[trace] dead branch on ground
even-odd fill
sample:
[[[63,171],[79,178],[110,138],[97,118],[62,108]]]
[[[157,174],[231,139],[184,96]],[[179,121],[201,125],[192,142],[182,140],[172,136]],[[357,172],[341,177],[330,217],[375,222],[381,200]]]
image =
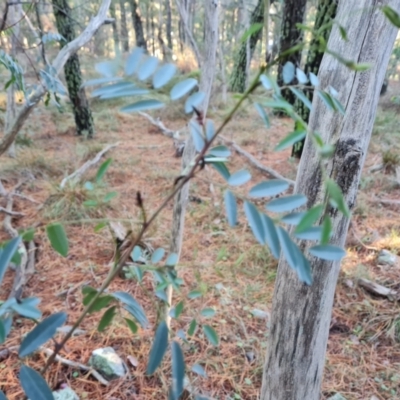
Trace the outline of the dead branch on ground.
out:
[[[363,287],[366,290],[372,294],[394,299],[399,299],[399,293],[396,291],[366,279],[362,278],[361,277],[358,281],[359,286]]]

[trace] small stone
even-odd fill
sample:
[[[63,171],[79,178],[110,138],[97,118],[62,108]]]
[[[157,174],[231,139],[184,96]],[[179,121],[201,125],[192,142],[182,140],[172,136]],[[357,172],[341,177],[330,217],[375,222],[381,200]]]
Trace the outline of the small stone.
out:
[[[336,394],[328,398],[327,400],[347,400],[346,398],[339,393],[336,393]]]
[[[125,366],[123,361],[117,354],[113,348],[109,347],[94,350],[90,359],[89,364],[98,371],[105,377],[109,379],[114,379],[119,378],[125,376],[126,372]]]
[[[387,265],[394,266],[399,263],[399,258],[394,254],[387,250],[383,250],[379,253],[378,258],[378,264],[383,264]]]
[[[80,400],[78,395],[69,387],[66,387],[54,392],[53,391],[54,400]]]
[[[251,313],[255,318],[264,319],[268,319],[270,318],[270,314],[269,312],[258,309],[253,309],[251,312]]]

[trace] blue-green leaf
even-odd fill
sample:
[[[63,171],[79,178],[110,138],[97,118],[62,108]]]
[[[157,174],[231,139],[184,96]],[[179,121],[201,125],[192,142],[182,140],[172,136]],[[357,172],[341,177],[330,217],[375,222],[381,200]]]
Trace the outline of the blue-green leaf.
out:
[[[170,81],[175,74],[177,70],[176,66],[173,64],[166,64],[157,70],[153,77],[153,86],[156,90],[162,87]]]
[[[266,90],[272,90],[273,88],[273,84],[272,86],[271,79],[266,75],[262,74],[260,77],[260,80],[262,84]]]
[[[152,255],[151,260],[152,263],[155,264],[161,261],[162,258],[164,257],[165,251],[163,248],[159,248],[155,250]]]
[[[157,329],[149,357],[146,372],[147,375],[152,375],[156,370],[160,364],[163,358],[168,346],[168,336],[169,336],[167,324],[163,320],[159,325]]]
[[[275,199],[271,201],[266,205],[266,209],[272,212],[286,212],[291,211],[307,203],[307,197],[303,195],[299,194],[294,195],[286,196]]]
[[[400,28],[400,16],[394,9],[389,6],[386,5],[381,8],[382,11],[389,20],[395,27]]]
[[[7,400],[7,399],[3,392],[0,390],[0,400]]]
[[[161,290],[157,290],[156,289],[155,294],[158,298],[166,303],[168,303],[168,299],[166,294],[165,291],[160,289]]]
[[[280,244],[275,225],[271,218],[264,214],[260,214],[262,219],[263,224],[265,233],[265,241],[270,249],[273,256],[277,259],[279,259],[281,250]]]
[[[205,142],[204,137],[202,133],[200,125],[195,121],[191,121],[189,125],[189,127],[193,140],[195,148],[197,152],[201,152],[205,146]]]
[[[203,92],[196,92],[192,94],[186,99],[184,109],[186,114],[190,113],[194,111],[193,108],[195,107],[196,109],[200,106],[203,101],[205,97],[205,93]]]
[[[216,313],[214,309],[212,308],[206,308],[202,309],[200,313],[201,315],[202,316],[208,318],[213,317]]]
[[[295,231],[297,233],[301,232],[311,227],[319,218],[325,206],[321,205],[317,205],[309,209],[304,215],[301,220],[298,224]]]
[[[307,132],[302,130],[301,131],[297,131],[293,132],[288,135],[275,147],[275,151],[280,151],[292,146],[293,144],[298,142],[305,138]]]
[[[143,328],[148,328],[149,324],[148,320],[144,311],[140,304],[128,293],[120,291],[112,293],[112,296],[120,301],[126,305],[125,309],[136,319]]]
[[[63,226],[59,223],[55,223],[47,226],[46,229],[47,235],[54,250],[58,252],[61,255],[65,257],[68,255],[69,247],[68,240]]]
[[[347,217],[350,217],[350,211],[346,202],[345,201],[342,191],[339,186],[335,181],[331,179],[327,179],[325,183],[326,187],[326,189],[330,198],[331,203],[341,212]]]
[[[267,114],[264,109],[259,103],[255,103],[255,106],[259,114],[267,128],[270,128],[271,125]]]
[[[142,95],[147,94],[150,92],[146,89],[138,88],[133,88],[131,89],[125,89],[116,91],[112,93],[109,93],[101,95],[100,97],[102,100],[109,99],[127,97]]]
[[[180,346],[176,341],[172,341],[171,345],[172,359],[172,391],[174,395],[176,400],[178,400],[183,392],[183,388],[185,372],[185,364],[182,350]]]
[[[27,298],[19,302],[13,302],[10,304],[10,308],[11,308],[17,313],[22,316],[26,318],[34,319],[38,319],[42,316],[41,312],[37,307],[40,302],[40,298]]]
[[[188,295],[188,298],[193,299],[198,298],[203,296],[201,295],[203,295],[201,291],[197,290],[195,290],[191,291]]]
[[[136,87],[133,83],[126,81],[121,81],[105,86],[101,87],[92,91],[91,96],[94,97],[100,96],[113,93],[119,92],[120,90],[129,89],[135,89]]]
[[[142,81],[143,81],[149,78],[155,71],[157,67],[159,60],[155,57],[149,56],[139,67],[139,69],[137,73],[138,78]]]
[[[255,237],[260,244],[265,244],[265,234],[264,225],[260,214],[256,207],[251,203],[245,200],[244,205],[244,210],[250,226]]]
[[[307,107],[310,111],[312,107],[312,103],[302,91],[294,87],[289,87],[289,88],[301,102],[303,102],[306,107]]]
[[[15,238],[14,238],[8,242],[8,243],[2,250],[0,247],[0,283],[2,282],[5,272],[12,258],[17,250],[19,245],[21,241],[21,237],[19,236]]]
[[[332,222],[330,217],[328,216],[330,215],[326,215],[324,218],[322,225],[321,239],[320,244],[322,244],[323,245],[328,243],[332,233]]]
[[[295,75],[295,67],[293,63],[289,61],[284,64],[282,71],[282,77],[285,84],[289,84],[294,79]]]
[[[233,227],[237,225],[237,205],[235,196],[228,190],[226,190],[224,196],[224,200],[227,217],[229,224]]]
[[[179,258],[177,253],[171,253],[167,258],[166,262],[165,263],[166,266],[175,267],[178,262],[178,260]]]
[[[297,79],[300,84],[306,84],[308,81],[307,75],[300,69],[298,68],[296,68],[296,75]]]
[[[31,400],[55,400],[51,390],[42,376],[38,372],[27,366],[22,365],[19,376],[20,381],[23,389],[26,395]]]
[[[176,84],[172,89],[170,93],[170,96],[171,100],[176,100],[182,97],[191,91],[198,83],[196,79],[192,78],[189,78],[185,80]]]
[[[342,259],[346,254],[345,250],[337,246],[326,244],[322,245],[320,245],[314,246],[309,249],[310,254],[311,254],[316,257],[326,260],[331,261],[338,261]]]
[[[184,306],[184,302],[182,301],[180,301],[175,307],[171,309],[170,314],[171,317],[177,319],[178,319],[182,312],[183,312]]]
[[[317,90],[317,93],[318,95],[325,104],[327,108],[333,111],[336,111],[336,107],[333,101],[331,96],[327,93],[323,91],[319,90]]]
[[[128,76],[133,75],[137,69],[141,60],[144,51],[141,47],[136,47],[128,57],[126,62],[125,69],[125,74]]]
[[[195,333],[197,326],[197,321],[194,319],[193,319],[190,324],[187,332],[188,336],[193,336],[194,332]]]
[[[98,170],[96,174],[96,182],[98,183],[102,180],[106,173],[112,161],[112,159],[110,158],[108,159],[102,163]]]
[[[85,82],[80,86],[83,87],[95,86],[97,85],[109,83],[121,80],[123,79],[120,77],[114,77],[110,78],[106,77],[105,78],[101,78],[93,79]]]
[[[134,262],[138,262],[140,259],[142,255],[142,251],[140,247],[139,246],[135,246],[131,254],[131,257]]]
[[[230,173],[228,169],[225,164],[226,163],[220,162],[215,162],[217,163],[212,163],[211,166],[218,171],[223,178],[224,178],[227,182],[230,176]]]
[[[136,335],[138,328],[136,324],[133,320],[126,318],[124,318],[125,321],[128,327],[134,335],[135,333]]]
[[[106,329],[106,327],[110,325],[115,315],[116,311],[116,306],[112,306],[104,313],[98,325],[97,331],[102,332]]]
[[[192,371],[193,372],[205,378],[207,377],[206,373],[204,369],[201,365],[197,364],[194,364],[191,369]]]
[[[206,123],[205,129],[206,137],[207,141],[211,141],[213,138],[215,134],[215,126],[213,121],[208,119],[207,118]]]
[[[212,345],[217,346],[218,346],[219,342],[219,340],[218,336],[216,332],[211,326],[207,325],[203,325],[203,330],[208,340]]]
[[[317,241],[320,240],[322,232],[322,227],[318,226],[314,226],[304,229],[299,232],[295,232],[295,236],[300,239],[305,240]]]
[[[228,184],[232,186],[239,186],[244,184],[250,180],[251,179],[251,175],[249,171],[243,169],[231,174],[231,175],[228,180]]]
[[[310,72],[309,75],[310,81],[311,83],[314,87],[319,86],[319,80],[318,78],[314,73]]]
[[[105,61],[95,65],[95,67],[96,71],[103,75],[104,77],[109,78],[116,76],[119,67],[117,62],[115,61]]]
[[[287,181],[279,179],[272,179],[274,180],[265,181],[258,184],[249,190],[249,195],[254,198],[269,197],[277,195],[288,189],[289,185]]]
[[[4,343],[7,335],[6,334],[6,330],[2,319],[0,317],[0,344]]]
[[[305,212],[293,212],[282,217],[281,220],[282,222],[287,224],[290,225],[297,225],[301,220],[305,214]]]
[[[54,336],[56,332],[57,328],[61,327],[65,322],[67,318],[67,314],[63,312],[59,312],[50,316],[45,319],[40,323],[31,331],[27,335],[22,342],[19,351],[19,357],[24,357],[30,354],[36,350]]]
[[[230,150],[225,146],[221,145],[219,146],[217,146],[209,150],[210,151],[206,154],[208,155],[212,155],[216,157],[229,157],[231,154]]]
[[[264,25],[263,23],[254,23],[245,31],[240,40],[241,43],[246,42],[248,38],[252,37],[250,36],[255,36],[258,32],[262,30]]]
[[[122,113],[123,112],[133,112],[149,110],[154,109],[158,109],[164,107],[164,103],[161,102],[157,100],[151,99],[147,100],[145,100],[139,101],[121,108]]]

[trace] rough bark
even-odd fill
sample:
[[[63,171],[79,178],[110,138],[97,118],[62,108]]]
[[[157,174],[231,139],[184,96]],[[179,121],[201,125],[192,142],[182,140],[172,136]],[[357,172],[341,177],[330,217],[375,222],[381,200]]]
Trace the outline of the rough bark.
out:
[[[387,4],[400,13],[400,4],[398,0],[342,0],[339,4],[337,18],[347,31],[349,42],[342,39],[337,26],[333,28],[328,47],[345,58],[371,64],[371,68],[364,72],[351,71],[333,57],[325,54],[318,74],[322,89],[333,85],[339,92],[339,99],[346,109],[345,116],[329,111],[318,96],[314,97],[309,126],[310,132],[319,132],[326,143],[336,144],[336,150],[332,160],[324,162],[328,175],[336,181],[343,191],[345,200],[351,210],[354,206],[361,173],[371,135],[381,88],[397,31],[384,16],[379,8]],[[280,258],[273,300],[273,307],[267,354],[264,371],[261,400],[319,400],[321,384],[335,289],[341,262],[330,262],[310,258],[314,282],[311,286],[306,286],[299,281],[295,272],[291,270],[285,260]],[[295,193],[304,193],[308,198],[308,208],[324,199],[319,157],[309,136],[305,144],[303,156],[300,163],[295,189]],[[340,213],[330,210],[334,233],[330,243],[344,247],[349,220]]]
[[[99,28],[104,23],[111,0],[103,0],[99,8],[98,14],[92,19],[86,28],[76,39],[69,43],[58,53],[51,66],[56,76],[58,75],[71,55],[75,53],[80,48],[90,41],[90,40]],[[0,156],[6,151],[12,143],[32,111],[46,93],[47,89],[45,82],[42,83],[29,97],[29,102],[25,102],[9,129],[6,130],[6,134],[0,143]]]
[[[117,20],[115,6],[113,2],[111,2],[110,9],[109,8],[111,17],[112,18],[115,20],[112,22],[112,26],[114,45],[114,50],[116,55],[120,53],[120,40],[118,31],[117,26]]]
[[[85,134],[89,137],[93,137],[94,133],[94,128],[93,119],[84,88],[81,87],[83,82],[80,66],[79,55],[76,53],[70,56],[64,67],[64,71],[69,97],[71,101],[75,120],[77,136]],[[75,29],[73,20],[71,17],[71,10],[67,0],[52,0],[54,14],[58,31],[67,42],[60,41],[60,47],[61,49],[68,43],[75,39]]]
[[[323,57],[324,51],[320,44],[323,39],[327,44],[332,26],[329,24],[336,16],[338,0],[319,0],[312,38],[310,42],[310,47],[308,51],[305,65],[303,69],[307,76],[311,72],[317,75]],[[301,117],[304,121],[308,123],[310,112],[309,108],[304,105],[305,104],[297,99],[295,102],[295,110]],[[297,158],[301,158],[305,139],[293,145],[292,156]],[[312,101],[313,91],[305,88],[304,92],[308,99]]]
[[[234,92],[243,93],[245,92],[248,72],[248,66],[254,53],[256,46],[262,35],[262,30],[259,30],[251,35],[248,41],[242,43],[235,59],[233,68],[230,79],[230,90]],[[250,26],[257,23],[263,23],[264,19],[264,8],[265,0],[258,0],[256,7],[253,11],[250,18]],[[248,61],[248,55],[250,59]]]
[[[279,46],[279,55],[281,56],[286,51],[303,42],[303,30],[297,27],[296,24],[303,23],[303,21],[307,0],[285,0],[282,12],[282,19]],[[284,85],[282,74],[283,65],[290,60],[296,67],[300,65],[302,51],[301,49],[284,56],[281,60],[278,69],[278,83],[280,87]],[[290,104],[294,105],[296,98],[294,94],[288,89],[282,90],[282,95]]]
[[[136,46],[143,48],[146,52],[147,50],[147,44],[144,35],[143,25],[138,4],[137,4],[136,0],[129,0],[133,22],[135,33]]]
[[[125,6],[125,2],[124,0],[120,0],[120,4],[121,24],[121,36],[122,48],[123,52],[129,52],[129,34],[127,26],[126,11]]]

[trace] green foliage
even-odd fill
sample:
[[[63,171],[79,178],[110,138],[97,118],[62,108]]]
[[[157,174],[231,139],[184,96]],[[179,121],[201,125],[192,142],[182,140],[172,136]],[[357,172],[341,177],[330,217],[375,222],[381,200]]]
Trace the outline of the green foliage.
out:
[[[19,378],[23,389],[26,395],[32,400],[55,400],[51,390],[48,386],[46,382],[40,374],[31,368],[27,366],[23,365],[20,370],[20,374]]]
[[[146,373],[151,376],[156,370],[160,364],[168,347],[168,335],[169,335],[167,326],[164,321],[159,324],[156,332],[150,353]]]
[[[64,257],[68,256],[69,247],[68,240],[63,226],[58,223],[54,223],[56,224],[48,225],[46,228],[47,235],[54,250]]]

